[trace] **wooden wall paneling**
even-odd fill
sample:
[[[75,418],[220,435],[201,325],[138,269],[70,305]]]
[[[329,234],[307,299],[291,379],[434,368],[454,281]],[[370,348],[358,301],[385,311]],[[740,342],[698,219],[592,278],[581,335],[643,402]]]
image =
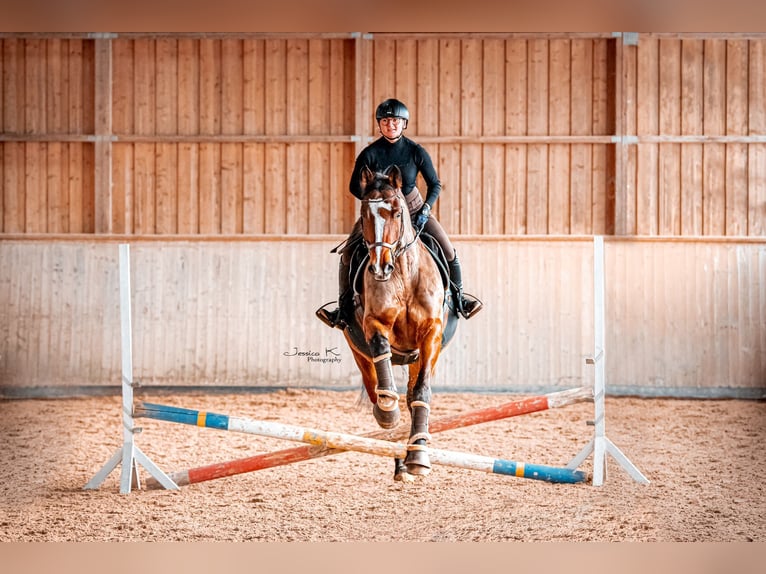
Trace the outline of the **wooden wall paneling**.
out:
[[[250,234],[265,233],[265,211],[264,207],[265,199],[264,162],[264,154],[265,146],[261,143],[244,143],[243,148],[243,180],[242,184],[243,192],[243,233]]]
[[[617,121],[616,132],[620,138],[637,135],[637,45],[626,45],[621,38],[614,42],[616,73],[620,74],[616,84],[616,91],[619,91],[619,102],[615,116]],[[616,153],[619,172],[615,193],[614,215],[615,219],[615,235],[631,235],[636,233],[637,164],[638,146],[621,141],[617,143]]]
[[[677,39],[660,39],[658,52],[659,82],[659,134],[680,136],[681,100],[681,41]],[[681,157],[681,145],[677,143],[660,143],[658,147],[658,234],[663,235],[681,235],[681,171],[680,167]]]
[[[46,99],[48,119],[48,132],[53,133],[68,133],[67,113],[69,108],[68,103],[69,92],[68,87],[69,80],[68,73],[68,39],[51,38],[46,41],[46,54],[45,59],[47,68],[46,73],[47,78],[46,85]]]
[[[461,148],[460,213],[460,226],[458,232],[462,234],[483,234],[483,202],[485,190],[483,186],[484,176],[482,150],[482,145],[477,143],[464,143]],[[483,67],[482,62],[483,56],[481,39],[466,39],[461,42],[461,135],[466,136],[478,137],[482,135],[482,124],[479,120],[482,116],[482,97],[483,82],[482,73]]]
[[[182,142],[177,145],[178,162],[177,183],[177,228],[179,234],[196,234],[200,233],[199,221],[200,217],[199,212],[200,179],[199,166],[199,143]]]
[[[178,175],[179,163],[178,144],[170,142],[156,142],[155,147],[155,168],[156,172],[155,181],[155,233],[162,234],[178,234]]]
[[[289,234],[308,234],[310,213],[309,194],[314,193],[308,189],[309,176],[307,169],[309,162],[309,147],[307,143],[300,142],[287,144],[285,152],[285,218],[285,232]],[[321,204],[316,210],[322,212]]]
[[[613,90],[615,81],[615,69],[609,67],[614,65],[614,51],[610,54],[610,42],[605,39],[593,39],[590,43],[580,46],[585,55],[579,55],[580,49],[575,52],[579,59],[587,60],[587,51],[591,53],[590,135],[612,135],[616,132],[615,113],[616,95]],[[590,159],[590,206],[584,208],[589,210],[589,226],[585,232],[604,235],[613,233],[613,195],[615,182],[616,162],[615,145],[594,144],[588,147],[588,153],[582,152],[585,156],[581,161],[586,166]],[[578,120],[573,129],[585,131],[587,127],[584,121]],[[582,233],[578,227],[573,227],[572,233]],[[573,103],[578,98],[573,94]],[[578,73],[573,71],[573,78]],[[607,225],[608,218],[611,228]],[[573,88],[579,91],[581,87]]]
[[[304,180],[296,182],[299,186],[296,191],[306,197],[304,202],[306,211],[302,216],[306,221],[307,234],[323,234],[330,233],[332,212],[331,203],[332,196],[337,194],[346,193],[343,189],[333,189],[330,183],[330,163],[332,159],[330,152],[330,144],[322,143],[310,143],[305,145],[307,158],[307,168]]]
[[[329,129],[329,133],[333,135],[353,134],[353,116],[354,104],[353,74],[349,75],[346,66],[351,58],[346,55],[347,42],[343,40],[332,40],[328,41],[315,41],[321,48],[323,59],[326,63],[321,75],[327,83],[325,94],[317,94],[317,97],[326,98],[324,105],[326,106]],[[315,98],[312,97],[312,112],[314,107]],[[330,193],[338,193],[337,189]]]
[[[413,110],[418,119],[418,135],[434,136],[439,134],[440,101],[439,68],[439,39],[417,39],[416,102],[417,107]]]
[[[191,38],[179,38],[177,42],[177,131],[178,135],[197,135],[200,131],[200,60],[199,41]]]
[[[287,87],[285,83],[287,59],[287,45],[285,40],[268,39],[265,48],[265,76],[266,82],[265,103],[265,129],[267,135],[283,135],[287,133]],[[265,153],[265,176],[266,196],[265,200],[266,218],[266,233],[286,233],[286,174],[286,150],[284,144],[274,143],[267,143]]]
[[[95,165],[95,154],[93,145],[82,145],[80,148],[82,152],[82,172],[83,174],[81,190],[81,195],[82,233],[95,233],[95,183],[94,179]]]
[[[286,46],[285,80],[286,116],[286,134],[295,135],[308,133],[309,121],[309,80],[308,57],[308,40],[288,40]]]
[[[221,133],[221,86],[222,82],[221,55],[221,43],[218,39],[204,38],[199,40],[199,84],[200,88],[199,103],[200,108],[199,117],[199,130],[201,134],[210,135],[216,135]]]
[[[112,84],[113,68],[112,45],[110,39],[98,39],[94,41],[93,86],[93,110],[95,141],[93,146],[94,168],[93,176],[94,188],[94,214],[95,232],[100,233],[112,233],[113,210],[112,159],[112,135],[113,131],[112,108]]]
[[[243,133],[244,85],[243,54],[242,41],[238,39],[222,39],[221,45],[221,134],[235,135]],[[223,142],[221,146],[221,232],[226,235],[241,234],[243,230],[243,144]]]
[[[527,39],[510,39],[506,41],[505,60],[505,135],[527,135]],[[505,144],[505,166],[506,164],[504,234],[525,234],[527,229],[527,146],[523,144]]]
[[[752,236],[766,236],[766,144],[750,144],[748,154],[748,191],[749,195],[748,210],[748,234]],[[766,40],[751,40],[750,46],[749,62],[750,66],[749,99],[749,118],[748,122],[750,135],[766,135]]]
[[[358,216],[355,198],[349,193],[349,180],[355,158],[355,148],[353,144],[331,143],[329,147],[329,187],[332,191],[329,199],[330,233],[345,234],[349,233]]]
[[[418,116],[419,104],[417,97],[418,75],[418,49],[417,40],[411,39],[398,39],[396,43],[395,70],[395,84],[388,87],[388,91],[391,95],[385,97],[394,97],[402,101],[410,111],[410,119],[407,130],[411,138],[421,134],[420,129],[421,120]],[[373,102],[375,108],[379,102]]]
[[[119,38],[113,40],[112,49],[114,64],[113,63],[112,111],[113,129],[116,134],[135,134],[134,115],[135,110],[134,97],[135,70],[134,49],[134,40]]]
[[[47,143],[43,142],[28,143],[24,143],[24,159],[22,164],[24,172],[24,219],[25,223],[24,232],[29,233],[47,233],[47,195],[45,187],[47,176]]]
[[[243,144],[224,142],[220,146],[221,154],[220,177],[221,227],[221,233],[225,235],[241,234],[243,230]]]
[[[178,86],[179,74],[179,60],[178,41],[173,38],[158,38],[155,45],[156,77],[155,109],[156,125],[155,134],[160,135],[171,135],[179,133],[178,112],[179,90]]]
[[[286,40],[270,39],[266,41],[264,56],[265,60],[265,135],[283,135],[287,133],[287,118],[286,103],[287,99],[285,78],[286,74]]]
[[[3,74],[2,78],[3,90],[3,128],[6,133],[19,134],[25,132],[25,123],[24,118],[25,108],[24,104],[25,98],[25,60],[24,39],[5,38],[3,42]]]
[[[704,45],[703,81],[704,99],[703,117],[704,127],[704,135],[725,135],[726,114],[726,41],[721,39],[705,39]],[[705,143],[703,151],[703,235],[725,235],[725,144],[717,143]]]
[[[287,134],[296,135],[309,133],[310,102],[309,97],[309,48],[307,40],[298,39],[287,41],[286,62]],[[285,232],[293,234],[307,233],[309,228],[308,168],[309,160],[308,145],[304,143],[288,143],[286,147],[285,180],[285,197],[286,223]]]
[[[438,93],[438,132],[440,136],[459,136],[461,132],[462,113],[461,104],[461,43],[459,39],[448,38],[439,40]],[[438,147],[438,156],[432,155],[442,183],[443,191],[436,205],[435,213],[447,233],[451,234],[460,233],[461,179],[461,156],[459,144],[441,143]]]
[[[221,233],[221,143],[204,142],[199,144],[199,232],[204,235],[215,235]]]
[[[704,42],[698,39],[681,39],[681,95],[680,134],[685,135],[701,135],[703,131],[703,74]],[[680,203],[681,235],[703,235],[703,181],[702,177],[703,145],[696,143],[687,143],[681,146],[681,169],[680,178],[681,182]]]
[[[243,133],[247,135],[259,135],[265,133],[265,120],[266,116],[265,105],[265,41],[257,39],[244,39],[243,44]]]
[[[24,162],[25,144],[20,142],[5,142],[2,144],[3,156],[3,229],[5,233],[23,233],[25,228],[25,212],[24,201],[25,177],[23,168]]]
[[[265,152],[265,166],[264,170],[266,195],[264,204],[265,210],[265,232],[272,234],[285,234],[287,229],[286,212],[286,196],[287,192],[286,171],[285,167],[287,162],[285,144],[266,143]]]
[[[93,176],[89,170],[89,158],[93,149],[93,145],[74,142],[66,145],[68,166],[66,169],[67,177],[63,184],[65,189],[64,194],[68,199],[67,204],[67,232],[72,233],[84,233],[91,230],[89,218]]]
[[[128,143],[115,143],[112,150],[113,187],[112,194],[113,205],[112,216],[112,228],[114,234],[133,234],[134,171],[133,166],[134,144]]]
[[[157,91],[155,57],[155,50],[156,44],[152,39],[141,39],[134,40],[134,56],[135,60],[133,89],[134,99],[134,125],[136,134],[149,136],[156,135],[156,95]]]
[[[397,66],[396,54],[397,50],[397,41],[389,38],[375,38],[372,44],[372,99],[371,104],[372,112],[369,118],[365,118],[365,125],[371,126],[368,133],[365,129],[365,134],[369,133],[375,139],[380,135],[375,121],[374,114],[377,105],[385,99],[393,97],[401,97],[398,91]],[[412,130],[408,127],[407,135],[412,136]],[[409,107],[412,103],[405,102]]]
[[[482,48],[483,72],[482,101],[482,133],[486,136],[502,136],[505,132],[505,41],[500,39],[484,39]],[[483,144],[483,151],[482,234],[503,234],[505,229],[505,152],[503,144]]]
[[[528,135],[549,135],[548,113],[549,99],[548,89],[549,81],[549,42],[543,39],[533,39],[528,41],[527,86]],[[548,145],[535,143],[527,146],[527,234],[547,234],[549,229],[548,220]]]
[[[726,135],[748,135],[749,60],[749,48],[747,40],[728,40],[726,51]],[[743,143],[731,143],[726,145],[725,176],[725,213],[726,235],[748,235],[748,145]],[[761,84],[766,80],[761,73]]]
[[[47,78],[45,60],[46,48],[46,40],[35,38],[29,38],[24,41],[24,64],[25,70],[24,79],[25,83],[24,98],[24,134],[45,134],[47,130],[47,115],[46,86]]]
[[[342,123],[342,117],[338,116],[339,103],[343,98],[332,100],[333,84],[338,82],[338,69],[335,67],[335,75],[331,80],[331,46],[329,41],[318,39],[308,41],[308,60],[307,75],[308,83],[306,108],[308,116],[307,121],[308,126],[307,133],[311,135],[338,133],[338,125]],[[345,193],[344,189],[333,189],[330,184],[330,145],[322,143],[311,143],[307,146],[307,176],[296,192],[305,195],[306,220],[308,233],[330,233],[331,223],[331,197],[336,194]]]
[[[60,142],[49,142],[47,158],[47,180],[45,184],[47,198],[46,202],[47,208],[47,233],[67,233],[69,229],[69,188],[67,184],[69,177],[69,171],[68,148],[67,144]]]
[[[570,130],[571,135],[592,135],[593,130],[595,101],[594,94],[594,65],[593,42],[589,39],[571,41],[571,61]],[[569,174],[569,211],[568,232],[575,234],[592,234],[594,197],[593,144],[571,144],[568,148],[571,156]]]
[[[243,133],[244,88],[243,49],[243,42],[239,39],[222,39],[221,44],[221,134],[238,135]]]
[[[343,133],[338,131],[338,125],[342,123],[342,118],[338,118],[338,110],[341,106],[342,98],[342,83],[336,95],[339,99],[332,99],[333,84],[338,81],[338,68],[334,68],[335,76],[331,81],[331,75],[330,42],[319,39],[308,40],[307,66],[302,72],[306,74],[307,86],[306,95],[307,99],[304,106],[307,117],[305,121],[306,127],[305,133],[312,135],[331,134]]]
[[[134,128],[137,135],[151,136],[155,134],[156,126],[156,111],[155,98],[156,90],[155,43],[152,39],[141,39],[134,40],[134,83],[133,87],[134,99]],[[156,234],[156,174],[155,170],[156,148],[155,143],[136,143],[134,149],[134,231],[138,234]]]
[[[642,37],[639,42],[637,53],[637,135],[657,135],[659,131],[659,41],[652,37]],[[636,233],[640,235],[658,235],[658,145],[653,143],[638,144],[637,159]]]
[[[67,86],[68,95],[67,99],[68,105],[65,113],[68,124],[67,131],[74,134],[81,134],[89,132],[87,128],[89,123],[90,111],[85,109],[85,104],[88,99],[87,95],[91,90],[90,65],[86,60],[89,56],[90,50],[86,48],[92,46],[94,42],[88,42],[76,38],[68,39],[66,48],[68,53],[66,59],[68,81]]]
[[[156,207],[155,203],[156,177],[155,167],[156,153],[156,145],[152,143],[135,143],[134,148],[134,203],[133,207],[134,211],[133,221],[135,234],[157,234],[156,221]]]
[[[567,39],[552,39],[549,43],[549,135],[570,135],[572,120],[571,87],[571,41]],[[570,162],[570,144],[551,144],[549,148],[548,175],[549,188],[548,193],[548,233],[560,235],[570,233],[571,225]]]
[[[6,75],[4,63],[5,61],[5,45],[6,41],[4,39],[0,39],[0,133],[4,133],[6,132],[4,119],[6,106],[5,104],[6,82]],[[0,232],[2,229],[2,222],[0,222]]]

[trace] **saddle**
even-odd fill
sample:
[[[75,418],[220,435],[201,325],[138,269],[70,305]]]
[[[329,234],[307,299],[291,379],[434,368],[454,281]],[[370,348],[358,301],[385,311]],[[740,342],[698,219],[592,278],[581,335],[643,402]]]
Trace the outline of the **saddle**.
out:
[[[363,271],[369,258],[369,254],[360,236],[350,240],[343,246],[343,250],[350,250],[351,254],[349,273],[350,277],[349,283],[353,291],[353,297],[344,297],[345,304],[342,310],[344,317],[353,318],[348,323],[345,330],[356,348],[371,357],[361,324],[361,320],[363,312],[361,301],[364,283]],[[455,304],[450,281],[447,260],[437,240],[425,231],[419,235],[421,241],[431,255],[440,273],[445,291],[445,298],[443,310],[445,325],[443,330],[441,348],[445,348],[453,338],[457,327],[459,317]],[[397,349],[392,347],[392,363],[396,365],[406,365],[416,362],[419,357],[419,350]]]

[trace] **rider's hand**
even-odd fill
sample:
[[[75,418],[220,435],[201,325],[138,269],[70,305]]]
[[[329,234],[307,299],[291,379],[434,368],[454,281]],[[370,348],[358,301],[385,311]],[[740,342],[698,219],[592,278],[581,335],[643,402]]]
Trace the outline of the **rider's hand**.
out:
[[[420,233],[425,225],[430,215],[431,208],[429,204],[425,203],[420,210],[415,216],[413,220],[413,226],[416,232],[416,233]]]

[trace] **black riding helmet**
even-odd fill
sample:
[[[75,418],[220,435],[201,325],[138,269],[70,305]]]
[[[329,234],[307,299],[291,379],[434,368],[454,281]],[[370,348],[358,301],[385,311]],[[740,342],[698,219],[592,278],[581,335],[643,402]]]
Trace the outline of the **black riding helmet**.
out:
[[[381,119],[391,117],[405,119],[405,129],[409,119],[409,111],[405,104],[398,100],[393,98],[385,100],[379,104],[376,110],[376,122],[380,122]]]

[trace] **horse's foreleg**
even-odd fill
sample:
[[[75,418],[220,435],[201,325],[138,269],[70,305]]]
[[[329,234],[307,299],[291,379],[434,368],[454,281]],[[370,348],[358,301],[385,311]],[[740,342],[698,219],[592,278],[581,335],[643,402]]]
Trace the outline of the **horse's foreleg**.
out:
[[[377,384],[375,389],[377,400],[373,408],[373,413],[380,427],[388,429],[395,427],[400,418],[399,399],[394,378],[391,360],[391,349],[388,339],[380,333],[375,333],[368,342],[377,377]]]
[[[429,427],[429,419],[431,396],[431,382],[440,350],[440,335],[436,336],[441,330],[434,330],[421,349],[421,359],[417,365],[411,365],[407,401],[411,416],[411,428],[405,464],[409,473],[415,475],[427,475],[431,469],[431,464],[426,448],[426,443],[430,440]]]
[[[407,470],[410,474],[423,476],[428,474],[432,468],[426,448],[426,444],[431,438],[428,432],[431,394],[429,385],[423,369],[420,369],[415,385],[408,392],[408,405],[411,415],[411,427],[405,462]]]

